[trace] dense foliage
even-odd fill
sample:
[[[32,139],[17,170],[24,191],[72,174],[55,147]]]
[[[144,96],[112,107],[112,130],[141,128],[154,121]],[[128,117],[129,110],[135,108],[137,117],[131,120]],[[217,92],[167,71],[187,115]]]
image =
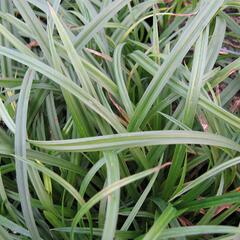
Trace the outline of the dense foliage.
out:
[[[161,239],[239,239],[240,195],[239,153],[240,149],[240,121],[238,113],[240,106],[240,79],[239,75],[240,63],[240,0],[191,0],[62,0],[0,0],[0,55],[1,59],[0,78],[0,161],[0,239],[45,239],[101,239],[105,240],[140,239],[146,240]]]

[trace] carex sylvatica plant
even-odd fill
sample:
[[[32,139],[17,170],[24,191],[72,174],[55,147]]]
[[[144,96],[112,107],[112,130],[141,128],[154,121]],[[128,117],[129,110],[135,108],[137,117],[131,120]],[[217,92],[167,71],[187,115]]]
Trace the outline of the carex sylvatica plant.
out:
[[[239,171],[240,155],[240,121],[239,117],[240,103],[240,24],[240,0],[37,0],[0,0],[0,194],[0,239],[67,240],[94,239],[111,240],[136,239],[149,240],[174,239],[178,240],[199,239],[240,239],[240,175]]]

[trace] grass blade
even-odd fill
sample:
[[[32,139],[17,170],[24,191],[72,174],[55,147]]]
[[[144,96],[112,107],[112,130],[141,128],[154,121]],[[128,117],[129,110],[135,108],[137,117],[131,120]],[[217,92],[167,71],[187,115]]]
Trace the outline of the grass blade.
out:
[[[239,232],[239,228],[235,227],[225,226],[216,226],[213,225],[209,226],[198,226],[180,227],[168,229],[165,229],[162,234],[160,238],[158,238],[159,240],[162,239],[169,239],[178,237],[183,236],[192,236],[208,234],[229,234],[227,233],[238,234]]]
[[[27,149],[26,143],[27,135],[26,131],[27,115],[28,104],[31,88],[32,82],[35,75],[35,72],[31,70],[28,70],[23,81],[17,107],[16,120],[15,146],[15,154],[20,156],[24,158],[26,157],[26,147]],[[27,172],[27,168],[26,164],[16,159],[16,173],[17,183],[21,204],[23,214],[26,225],[33,239],[39,240],[41,239],[35,222],[30,201],[30,194],[29,190]]]
[[[99,137],[93,137],[69,140],[51,141],[38,141],[30,140],[30,142],[36,146],[46,149],[50,150],[63,151],[73,151],[82,152],[95,151],[110,150],[123,149],[135,147],[149,146],[153,145],[184,144],[199,144],[217,146],[228,148],[238,151],[240,151],[240,145],[231,140],[221,136],[217,136],[216,134],[207,133],[192,131],[181,131],[167,130],[165,131],[156,131],[128,133],[122,134],[107,135]]]

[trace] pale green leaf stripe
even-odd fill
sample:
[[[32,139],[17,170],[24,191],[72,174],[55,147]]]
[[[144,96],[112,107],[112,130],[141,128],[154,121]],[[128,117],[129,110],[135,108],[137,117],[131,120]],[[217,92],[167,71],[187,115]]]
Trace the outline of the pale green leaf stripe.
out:
[[[118,220],[119,207],[120,203],[120,188],[109,195],[108,196],[106,211],[105,218],[102,240],[110,240],[114,239],[115,234]],[[103,152],[105,159],[106,157],[107,176],[107,180],[108,186],[109,186],[115,182],[119,181],[120,179],[119,162],[117,154],[111,151]]]
[[[184,111],[183,123],[187,125],[188,127],[192,128],[197,109],[200,93],[201,95],[201,89],[203,85],[204,70],[206,65],[207,49],[208,40],[209,32],[208,27],[200,36],[196,44],[195,51],[193,59],[193,65],[191,73],[189,87],[186,100]]]
[[[1,99],[0,100],[0,118],[6,125],[12,133],[15,133],[15,124],[12,119],[7,110]]]
[[[226,23],[224,19],[220,17],[217,17],[216,20],[215,28],[213,34],[213,35],[209,44],[208,51],[208,55],[206,67],[205,72],[209,72],[214,66],[218,57],[218,56],[224,40],[226,32]]]
[[[28,105],[30,94],[32,82],[35,75],[35,72],[31,70],[28,70],[25,75],[22,85],[17,106],[16,119],[15,147],[15,154],[25,158],[27,154],[26,153],[26,144],[27,134],[26,130],[27,116]],[[32,210],[30,199],[30,195],[28,182],[27,165],[21,161],[15,158],[16,164],[16,175],[17,183],[19,194],[22,210],[23,215],[28,229],[33,239],[39,240],[41,239],[35,222]]]
[[[240,35],[240,27],[238,23],[231,17],[227,14],[222,11],[220,14],[225,20],[229,29],[231,29],[233,33],[237,33],[235,34]]]
[[[197,39],[200,34],[204,29],[215,14],[222,5],[224,1],[222,0],[214,0],[209,2],[208,1],[204,3],[199,12],[187,25],[186,27],[174,48],[163,64],[159,69],[155,75],[140,101],[130,122],[129,126],[129,130],[133,131],[138,129],[149,111],[152,105],[155,101],[164,87],[167,83],[174,72],[181,63],[184,57]]]
[[[187,130],[191,131],[192,129],[187,126],[179,120],[177,120],[177,119],[173,117],[168,115],[161,112],[157,112],[173,123],[181,129],[183,130]]]
[[[213,177],[227,169],[240,163],[240,157],[238,157],[233,159],[232,159],[225,162],[215,167],[203,174],[199,177],[196,179],[192,181],[185,187],[179,192],[170,200],[172,200],[179,196],[180,196],[188,191],[193,188],[197,186],[206,180],[212,177]]]
[[[211,234],[239,234],[240,232],[240,228],[236,227],[226,226],[217,226],[213,225],[207,226],[201,225],[203,226],[196,226],[182,227],[178,227],[169,229],[165,229],[162,233],[158,240],[166,239],[170,239],[185,236],[185,237],[190,236],[198,235]]]
[[[54,101],[54,97],[52,93],[50,93],[46,98],[46,111],[48,119],[49,126],[51,133],[52,139],[63,139],[63,138],[59,124],[56,108]]]
[[[29,231],[28,231],[24,228],[11,221],[7,218],[1,215],[0,216],[0,225],[12,231],[25,236],[30,237]]]
[[[233,149],[233,150],[240,151],[240,145],[229,139],[225,137],[218,135],[210,133],[206,133],[194,131],[180,131],[168,130],[166,131],[151,131],[128,133],[109,135],[102,136],[68,140],[52,141],[39,141],[29,140],[33,145],[46,149],[60,151],[68,151],[85,152],[96,151],[111,150],[131,148],[138,147],[156,145],[183,144],[198,144],[216,146]]]
[[[128,239],[134,239],[140,235],[140,232],[134,231],[124,231],[118,230],[117,229],[115,237],[117,238],[130,240]],[[77,235],[82,235],[89,234],[90,229],[88,228],[80,228],[78,227],[74,229],[74,230]],[[62,228],[57,228],[51,229],[51,231],[55,231],[64,232],[70,233],[71,231],[71,227],[60,227]],[[93,235],[96,236],[101,237],[103,232],[103,230],[99,228],[93,228]]]
[[[225,5],[227,6],[236,7],[240,7],[240,2],[239,2],[235,0],[236,1],[232,0],[225,0]]]
[[[118,131],[122,132],[126,130],[120,125],[117,117],[111,112],[106,108],[99,103],[96,99],[92,97],[76,84],[68,78],[59,72],[38,60],[22,53],[17,52],[17,51],[0,46],[0,54],[1,54],[22,63],[39,72],[52,80],[68,91],[75,96],[82,102],[91,109],[97,113],[110,124]]]
[[[53,0],[52,3],[52,7],[55,12],[58,13],[61,7],[61,0]],[[50,17],[50,19],[48,18],[47,34],[49,35],[49,33],[53,33],[54,29],[54,23],[52,19]],[[47,2],[46,1],[46,6],[47,4],[49,8],[49,3]],[[48,11],[47,9],[46,13]],[[51,43],[48,44],[51,45]],[[62,14],[64,14],[63,12]]]
[[[128,89],[127,91],[126,85],[123,74],[123,70],[121,62],[121,58],[122,50],[124,46],[124,44],[120,44],[115,50],[113,59],[114,61],[114,71],[116,80],[118,87],[121,100],[127,112],[129,117],[130,117],[133,115],[133,111],[134,112],[132,103],[128,94]]]
[[[79,50],[83,48],[92,38],[96,33],[100,31],[111,18],[121,9],[132,0],[116,0],[105,8],[101,10],[101,12],[89,23],[88,23],[78,35],[75,39],[74,44],[75,48]]]

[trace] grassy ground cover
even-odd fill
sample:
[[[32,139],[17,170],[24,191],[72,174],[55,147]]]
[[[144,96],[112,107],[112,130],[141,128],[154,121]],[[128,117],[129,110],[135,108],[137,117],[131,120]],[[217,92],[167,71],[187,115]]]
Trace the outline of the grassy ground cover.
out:
[[[236,240],[240,238],[240,176],[239,172],[240,154],[240,121],[239,117],[240,101],[240,43],[240,0],[145,0],[0,0],[0,7],[0,198],[0,240],[20,239],[47,240],[99,239],[108,240],[138,239],[147,240],[173,239],[180,240],[195,239]]]

